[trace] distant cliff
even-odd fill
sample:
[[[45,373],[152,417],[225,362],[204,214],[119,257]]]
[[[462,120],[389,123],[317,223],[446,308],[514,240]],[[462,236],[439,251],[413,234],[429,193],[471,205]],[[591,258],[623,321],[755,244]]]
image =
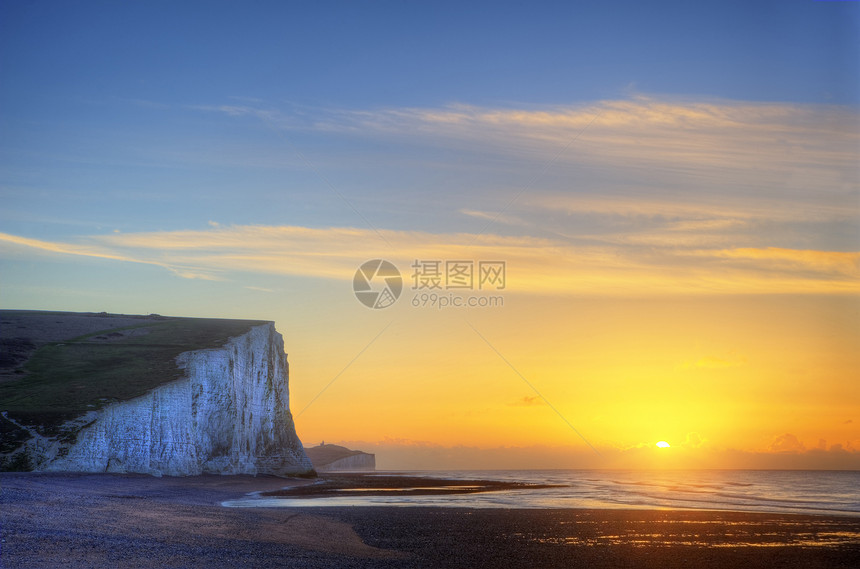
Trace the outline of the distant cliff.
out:
[[[307,454],[318,472],[349,471],[375,471],[375,455],[356,450],[351,450],[342,446],[322,443],[318,446],[307,449]]]
[[[5,421],[29,432],[30,437],[15,451],[6,455],[5,464],[25,465],[25,469],[55,471],[128,472],[181,476],[205,473],[289,475],[307,473],[313,468],[296,433],[289,407],[288,370],[282,337],[270,322],[249,327],[246,333],[232,338],[221,347],[182,352],[175,360],[181,377],[153,388],[138,397],[105,405],[66,422],[51,433],[25,425],[4,414]]]

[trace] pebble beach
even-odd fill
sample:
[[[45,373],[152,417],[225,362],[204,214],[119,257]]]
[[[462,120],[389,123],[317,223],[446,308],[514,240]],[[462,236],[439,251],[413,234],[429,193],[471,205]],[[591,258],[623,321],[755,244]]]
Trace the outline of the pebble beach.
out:
[[[244,497],[300,489],[303,495],[312,495],[321,481],[245,476],[152,477],[143,475],[47,473],[2,473],[0,494],[3,567],[34,568],[255,567],[351,567],[374,568],[465,567],[509,568],[562,567],[618,568],[623,567],[747,567],[850,568],[860,559],[860,517],[700,511],[557,509],[475,509],[408,507],[228,508],[221,503]],[[415,483],[404,477],[403,485]]]

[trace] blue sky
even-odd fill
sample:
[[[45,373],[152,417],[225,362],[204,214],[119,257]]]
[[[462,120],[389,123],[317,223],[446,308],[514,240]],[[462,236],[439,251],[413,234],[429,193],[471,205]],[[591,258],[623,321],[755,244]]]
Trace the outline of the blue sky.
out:
[[[9,232],[53,237],[114,230],[161,230],[203,227],[209,220],[235,224],[367,225],[328,188],[330,183],[378,225],[426,229],[438,225],[397,200],[415,203],[415,194],[445,193],[453,179],[468,183],[467,197],[495,192],[499,182],[488,172],[500,164],[498,154],[481,147],[457,148],[416,137],[408,140],[353,131],[348,133],[316,128],[319,123],[338,122],[338,113],[470,105],[482,108],[536,110],[647,96],[754,102],[856,105],[859,99],[856,3],[778,2],[644,3],[432,3],[134,2],[5,2],[2,7],[0,114],[3,192],[7,194],[3,222]],[[523,179],[505,179],[511,186],[524,186],[546,158],[520,155]],[[229,106],[246,112],[212,112]],[[433,206],[444,219],[452,211]],[[381,197],[388,205],[375,216]],[[402,159],[421,155],[420,164]],[[478,167],[465,173],[462,162]],[[462,186],[450,190],[463,198]]]
[[[409,256],[414,242],[475,244],[479,235],[569,251],[610,251],[638,264],[646,252],[651,269],[700,263],[702,246],[712,247],[706,258],[727,247],[850,252],[856,250],[858,202],[857,177],[860,4],[844,2],[491,3],[462,5],[458,3],[12,2],[0,6],[0,187],[4,205],[0,217],[9,263],[24,263],[27,271],[7,270],[6,302],[32,304],[30,280],[57,282],[68,277],[52,263],[117,258],[154,267],[149,277],[169,288],[176,274],[229,281],[231,270],[250,280],[287,275],[325,279],[354,265],[354,255]],[[352,228],[370,237],[326,266],[307,267],[288,250],[249,266],[247,250],[274,247],[252,228],[332,229],[303,243],[307,255],[342,248],[338,235]],[[162,243],[165,235],[188,246],[181,254]],[[48,255],[34,265],[27,253]]]
[[[3,66],[10,81],[4,91],[4,104],[19,112],[33,104],[41,116],[46,102],[73,104],[114,98],[128,98],[173,104],[206,104],[241,95],[266,100],[335,107],[432,106],[461,101],[477,105],[558,104],[618,96],[630,88],[652,93],[678,93],[748,100],[856,103],[860,94],[850,71],[856,67],[857,6],[845,3],[775,1],[771,2],[553,3],[456,3],[374,2],[370,3],[208,2],[142,2],[4,3]]]
[[[607,356],[588,371],[612,379],[616,363],[628,361],[641,340],[629,336],[677,298],[688,304],[665,328],[666,371],[647,359],[639,389],[655,394],[657,378],[692,372],[699,362],[729,386],[740,371],[775,393],[792,377],[795,386],[824,384],[850,394],[827,401],[857,403],[843,371],[860,365],[849,348],[860,330],[860,174],[857,166],[860,147],[860,3],[799,1],[602,2],[31,2],[5,0],[0,12],[0,307],[276,319],[301,380],[292,384],[299,405],[311,400],[394,316],[442,332],[431,339],[395,325],[373,347],[403,356],[398,372],[429,383],[427,353],[451,353],[440,376],[458,390],[472,353],[460,353],[480,328],[514,362],[566,360],[570,369],[521,368],[539,385],[559,386],[583,364],[561,340],[584,307],[604,343],[591,351]],[[404,300],[389,312],[369,311],[351,296],[352,274],[363,261],[379,256],[404,269],[415,259],[505,259],[510,275],[505,311],[472,313],[474,328],[411,310]],[[812,448],[820,438],[860,443],[854,421],[842,416],[839,428],[812,422],[752,428],[738,436],[750,452],[788,432]],[[351,400],[328,404],[324,397],[300,426],[311,439],[341,440],[331,417],[347,417]],[[383,428],[353,435],[368,441],[421,438],[421,428],[387,415],[374,410]],[[800,334],[759,346],[757,336],[736,345],[734,330],[753,331],[763,322]],[[349,371],[369,378],[391,363],[374,360],[370,350]],[[606,444],[635,445],[644,441],[618,430]],[[808,393],[785,390],[780,406],[809,399]],[[751,392],[745,414],[763,417]],[[499,402],[497,418],[523,406]],[[427,402],[427,416],[448,412]],[[796,352],[799,363],[772,356]],[[587,415],[578,426],[596,431]],[[498,432],[492,421],[475,428]]]

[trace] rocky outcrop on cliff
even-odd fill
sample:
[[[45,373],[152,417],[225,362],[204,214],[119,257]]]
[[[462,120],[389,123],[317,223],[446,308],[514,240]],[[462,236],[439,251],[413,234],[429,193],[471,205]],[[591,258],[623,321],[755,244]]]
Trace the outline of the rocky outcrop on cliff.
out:
[[[375,455],[361,451],[353,450],[337,445],[321,443],[319,446],[308,448],[307,454],[318,472],[344,472],[371,471],[375,470]]]
[[[185,371],[182,378],[159,386],[143,395],[130,400],[114,403],[75,419],[60,430],[77,434],[73,437],[48,437],[34,431],[22,449],[33,470],[101,472],[129,472],[179,476],[205,473],[294,475],[310,472],[313,468],[296,433],[289,407],[288,368],[282,337],[270,322],[250,328],[246,334],[231,338],[223,347],[184,352],[177,359],[177,365]]]

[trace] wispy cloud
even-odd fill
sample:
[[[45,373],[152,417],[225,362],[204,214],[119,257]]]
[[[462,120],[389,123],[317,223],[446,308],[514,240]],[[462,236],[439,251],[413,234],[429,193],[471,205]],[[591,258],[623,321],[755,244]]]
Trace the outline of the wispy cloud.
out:
[[[411,207],[456,215],[459,224],[471,218],[488,224],[486,234],[438,229],[413,231],[369,228],[254,225],[228,226],[211,222],[207,230],[109,234],[49,242],[10,234],[0,235],[0,243],[53,254],[85,256],[160,266],[184,278],[222,279],[241,272],[349,280],[357,265],[370,257],[388,257],[406,272],[414,259],[500,259],[508,262],[508,291],[547,294],[673,294],[860,293],[860,253],[856,252],[856,227],[860,220],[860,173],[855,160],[860,143],[860,116],[854,110],[836,106],[681,100],[635,97],[629,100],[540,108],[490,108],[460,105],[438,108],[282,110],[255,99],[232,99],[223,104],[193,106],[193,110],[232,120],[262,121],[276,129],[324,132],[324,136],[387,139],[418,148],[436,147],[469,156],[494,156],[486,167],[494,176],[481,192],[462,191],[468,202],[416,190],[401,199],[414,199]],[[529,171],[510,184],[503,177],[522,166]],[[452,203],[448,210],[434,208],[442,201]],[[383,203],[370,194],[366,204]],[[364,207],[352,208],[363,218]]]
[[[858,146],[860,119],[855,111],[842,107],[813,105],[748,103],[732,101],[702,102],[637,97],[631,100],[597,102],[592,104],[535,109],[498,109],[459,105],[438,109],[399,109],[341,112],[329,118],[329,127],[359,128],[367,132],[382,132],[462,140],[521,152],[523,145],[511,143],[532,141],[537,149],[548,147],[559,148],[575,133],[590,125],[566,159],[593,162],[600,160],[626,166],[634,163],[652,168],[718,168],[730,171],[783,169],[786,174],[808,168],[824,175],[826,183],[843,175],[846,168],[852,169]]]
[[[530,225],[528,222],[513,215],[496,212],[492,212],[476,210],[464,208],[459,210],[460,213],[467,216],[508,225],[526,226]]]
[[[184,278],[229,279],[231,273],[240,272],[349,280],[359,264],[371,257],[389,258],[407,274],[413,260],[455,259],[506,260],[509,291],[542,294],[640,294],[853,293],[860,292],[859,253],[758,249],[665,250],[646,254],[642,250],[604,245],[574,245],[566,241],[523,236],[452,234],[382,230],[392,248],[384,247],[374,231],[354,228],[312,228],[289,226],[220,226],[205,230],[94,235],[75,243],[41,241],[0,233],[0,243],[65,255],[86,256],[160,266]]]
[[[758,246],[818,248],[839,238],[838,250],[848,248],[844,233],[837,238],[833,223],[860,224],[860,170],[855,159],[860,148],[860,116],[855,109],[839,106],[718,100],[702,101],[642,96],[627,99],[538,108],[493,108],[456,104],[440,108],[326,109],[281,110],[258,103],[214,105],[194,107],[230,118],[262,120],[277,129],[325,132],[325,136],[374,141],[360,149],[380,148],[379,139],[397,143],[397,149],[412,148],[408,158],[436,171],[450,167],[452,175],[464,175],[463,164],[468,163],[469,179],[486,185],[479,191],[446,196],[454,212],[502,225],[539,229],[562,237],[595,238],[613,245]],[[737,240],[738,232],[776,235],[778,240]],[[403,160],[402,152],[395,156],[373,156],[376,163]],[[433,148],[456,160],[432,157]],[[795,237],[790,244],[781,238],[789,234]]]
[[[802,270],[828,274],[839,274],[860,279],[860,252],[845,252],[802,250],[796,250],[771,247],[763,249],[743,248],[717,251],[716,255],[727,258],[742,260],[755,265],[763,264],[769,268],[788,270]]]
[[[262,108],[256,105],[257,101],[253,100],[242,100],[245,104],[198,105],[194,105],[187,107],[193,110],[199,111],[219,113],[232,117],[242,117],[249,116],[263,121],[275,127],[284,128],[291,126],[291,122],[287,116],[279,110],[268,108]]]
[[[11,245],[44,252],[70,256],[79,256],[125,262],[153,265],[166,269],[180,277],[188,279],[219,280],[214,274],[218,271],[206,272],[199,272],[187,266],[177,263],[168,263],[139,256],[125,254],[108,246],[54,242],[28,238],[0,232],[0,244]]]
[[[253,117],[280,128],[307,129],[358,134],[369,137],[396,136],[415,144],[437,143],[448,147],[460,140],[474,150],[521,154],[535,152],[540,160],[545,153],[560,150],[576,134],[583,133],[560,161],[611,165],[627,169],[636,166],[668,173],[691,172],[701,179],[711,175],[721,179],[734,172],[743,171],[747,184],[757,181],[748,179],[749,173],[758,173],[759,182],[778,171],[786,185],[814,192],[821,188],[856,183],[856,153],[860,145],[860,116],[853,109],[838,106],[732,101],[697,101],[639,96],[626,100],[607,100],[593,103],[542,108],[490,108],[459,104],[438,108],[393,108],[370,110],[330,109],[305,109],[300,112],[284,111],[255,101],[244,104],[198,105],[189,108],[236,117]]]

